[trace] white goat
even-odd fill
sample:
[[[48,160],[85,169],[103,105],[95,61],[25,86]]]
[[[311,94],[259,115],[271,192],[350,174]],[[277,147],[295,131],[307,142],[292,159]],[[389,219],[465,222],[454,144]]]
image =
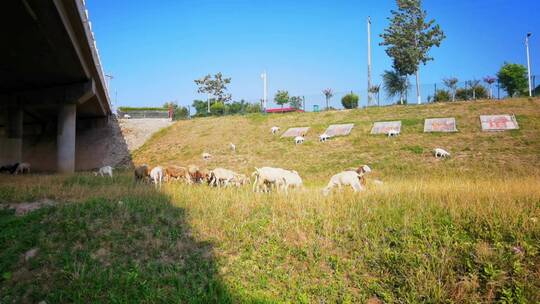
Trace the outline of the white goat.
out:
[[[212,158],[212,155],[210,153],[205,152],[201,154],[203,155],[202,156],[203,160],[208,161]]]
[[[273,126],[271,129],[271,133],[275,135],[278,131],[279,133],[280,128],[276,126]]]
[[[305,140],[305,138],[301,136],[296,136],[294,139],[294,141],[296,145],[301,144],[303,144]]]
[[[19,163],[17,167],[14,172],[14,174],[25,173],[30,173],[31,164],[24,162],[23,163]]]
[[[439,148],[435,148],[433,151],[435,157],[438,158],[449,158],[451,156],[450,153],[443,149]]]
[[[257,170],[251,175],[254,177],[253,190],[254,192],[258,192],[262,190],[264,192],[268,192],[271,186],[275,185],[278,190],[285,185],[285,180],[283,176],[281,170],[283,169],[268,167],[264,167],[260,168],[254,168]]]
[[[233,182],[235,186],[239,187],[250,183],[250,181],[248,177],[244,174],[235,174],[235,175],[232,181]]]
[[[155,167],[150,171],[150,177],[153,182],[154,182],[155,186],[161,188],[161,185],[163,180],[164,172],[163,167],[159,166]]]
[[[329,135],[325,133],[321,134],[319,137],[319,141],[321,142],[325,142],[330,139],[330,135]]]
[[[284,183],[283,187],[286,194],[287,192],[288,194],[288,189],[289,187],[296,188],[302,188],[303,186],[303,182],[300,176],[299,176],[298,172],[281,169],[280,168]]]
[[[400,135],[400,131],[393,129],[391,131],[390,129],[387,133],[387,136],[390,137],[395,137],[399,135]]]
[[[323,193],[324,195],[328,195],[332,189],[337,186],[340,190],[342,186],[350,185],[355,193],[356,192],[363,191],[364,189],[360,181],[362,175],[354,171],[345,171],[332,176],[326,188],[324,188]]]
[[[232,152],[236,152],[236,145],[232,143],[230,143],[229,146]]]
[[[96,172],[94,172],[94,175],[97,176],[99,175],[103,177],[103,176],[107,176],[107,175],[112,178],[113,176],[113,168],[110,166],[106,166],[99,168],[100,169]]]
[[[132,117],[128,114],[124,114],[124,116],[122,116],[126,119],[130,119]]]
[[[209,182],[211,186],[215,186],[220,187],[221,185],[226,186],[234,179],[237,174],[234,172],[230,170],[222,168],[217,168],[211,171],[210,172],[210,180]]]

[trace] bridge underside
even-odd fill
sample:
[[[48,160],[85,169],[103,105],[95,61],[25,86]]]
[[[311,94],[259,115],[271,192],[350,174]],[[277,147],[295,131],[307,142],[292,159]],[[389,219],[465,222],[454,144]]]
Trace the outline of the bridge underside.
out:
[[[77,146],[76,142],[77,134],[98,122],[106,122],[111,112],[108,98],[99,61],[81,0],[5,0],[0,5],[0,40],[2,44],[0,54],[0,165],[32,160],[34,166],[46,170],[57,170],[61,172],[73,172],[76,167]],[[43,156],[43,161],[39,160],[39,153],[49,153]],[[51,152],[57,156],[51,158]],[[50,148],[45,149],[43,143]]]

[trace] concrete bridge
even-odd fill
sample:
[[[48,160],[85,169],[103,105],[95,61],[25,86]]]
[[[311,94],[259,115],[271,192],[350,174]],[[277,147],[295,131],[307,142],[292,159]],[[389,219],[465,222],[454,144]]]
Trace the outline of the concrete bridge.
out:
[[[0,99],[0,165],[26,161],[39,170],[69,173],[77,169],[86,169],[101,166],[103,154],[111,152],[99,147],[101,139],[91,135],[92,130],[111,127],[111,106],[107,90],[105,77],[86,8],[83,0],[4,0],[0,6]],[[104,137],[111,136],[106,132],[102,132]]]

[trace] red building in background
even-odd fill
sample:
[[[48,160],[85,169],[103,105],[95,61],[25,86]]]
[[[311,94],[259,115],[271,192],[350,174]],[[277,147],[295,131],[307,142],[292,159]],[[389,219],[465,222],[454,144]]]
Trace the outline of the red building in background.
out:
[[[266,109],[266,113],[280,113],[297,112],[304,112],[304,110],[299,109],[291,107],[286,107],[282,108],[274,108]]]

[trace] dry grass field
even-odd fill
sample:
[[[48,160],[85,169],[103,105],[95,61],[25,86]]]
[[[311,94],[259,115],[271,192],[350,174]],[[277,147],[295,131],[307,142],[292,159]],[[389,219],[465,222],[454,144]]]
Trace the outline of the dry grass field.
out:
[[[33,175],[27,176],[0,176],[0,203],[26,202],[46,198],[59,202],[58,206],[42,209],[21,217],[8,210],[0,211],[0,303],[24,302],[133,303],[179,302],[206,303],[535,303],[540,301],[540,100],[522,100],[470,102],[315,113],[276,115],[254,115],[181,121],[155,135],[133,155],[135,163],[189,165],[230,168],[248,174],[257,166],[277,166],[297,170],[305,180],[306,188],[288,195],[253,193],[249,187],[220,189],[171,183],[158,190],[151,186],[134,184],[130,171],[119,170],[112,181],[85,173],[68,176]],[[367,191],[358,195],[347,190],[324,197],[320,191],[332,174],[360,164],[369,164],[374,172],[368,178]],[[515,114],[522,129],[508,132],[481,133],[478,114]],[[459,132],[452,134],[422,134],[423,118],[456,116]],[[269,130],[274,124],[281,127],[312,126],[306,144],[295,147],[291,140],[270,135]],[[372,121],[402,119],[402,135],[396,138],[368,135]],[[322,144],[316,139],[330,123],[356,123],[351,135]],[[435,160],[430,153],[435,146],[451,151],[454,157],[443,161]],[[36,257],[27,261],[20,256],[32,248],[39,248]],[[209,163],[204,163],[200,155],[204,150],[215,155]],[[229,141],[238,145],[236,154],[227,149]],[[384,181],[382,185],[374,184],[375,178]]]

